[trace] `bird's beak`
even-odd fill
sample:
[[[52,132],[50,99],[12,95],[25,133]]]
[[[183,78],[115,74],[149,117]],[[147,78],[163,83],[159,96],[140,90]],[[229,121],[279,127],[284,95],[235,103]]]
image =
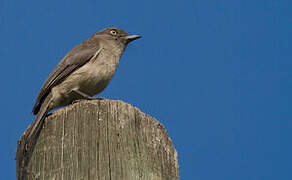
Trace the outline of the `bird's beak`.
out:
[[[127,43],[131,43],[130,42],[140,38],[142,37],[139,35],[127,35],[129,36],[125,36],[125,39]]]

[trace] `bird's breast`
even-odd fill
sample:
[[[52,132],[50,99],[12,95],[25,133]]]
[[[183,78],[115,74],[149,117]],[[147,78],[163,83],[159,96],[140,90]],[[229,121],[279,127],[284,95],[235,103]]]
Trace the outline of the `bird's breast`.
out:
[[[113,53],[112,51],[105,49],[101,49],[99,53],[95,56],[91,60],[68,76],[63,82],[53,88],[52,91],[54,102],[54,108],[66,105],[70,103],[75,100],[75,97],[71,97],[71,92],[73,89],[78,90],[90,96],[94,96],[104,90],[112,78],[117,68],[121,54]]]
[[[105,49],[101,49],[101,50],[97,56],[92,59],[86,64],[76,71],[76,76],[79,76],[80,79],[79,88],[82,92],[87,93],[87,94],[92,96],[101,92],[108,84],[112,78],[117,68],[119,62],[120,56],[120,54],[113,53],[110,51]]]

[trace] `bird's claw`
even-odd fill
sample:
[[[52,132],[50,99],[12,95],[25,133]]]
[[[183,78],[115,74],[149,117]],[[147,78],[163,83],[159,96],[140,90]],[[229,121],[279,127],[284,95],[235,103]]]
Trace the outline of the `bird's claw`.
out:
[[[83,99],[74,100],[71,104],[74,104],[84,100],[103,100],[106,98],[97,97],[97,98]]]

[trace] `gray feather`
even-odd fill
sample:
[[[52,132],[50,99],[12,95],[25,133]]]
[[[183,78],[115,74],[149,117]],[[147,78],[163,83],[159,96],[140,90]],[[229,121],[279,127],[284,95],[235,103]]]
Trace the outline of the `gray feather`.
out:
[[[99,45],[97,37],[96,39],[92,38],[81,43],[71,50],[61,61],[54,70],[55,71],[52,71],[47,79],[44,83],[40,91],[32,111],[33,111],[34,114],[37,114],[43,102],[46,97],[50,92],[52,88],[53,87],[60,83],[69,75],[74,71],[82,66],[88,62],[94,55],[99,49]]]

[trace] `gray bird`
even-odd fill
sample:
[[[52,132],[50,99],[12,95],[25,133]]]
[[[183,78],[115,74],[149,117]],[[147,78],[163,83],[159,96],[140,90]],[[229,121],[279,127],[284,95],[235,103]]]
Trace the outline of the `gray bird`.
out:
[[[137,35],[130,35],[124,31],[118,28],[107,28],[95,34],[72,49],[61,61],[45,81],[40,91],[33,108],[33,112],[36,116],[36,119],[25,134],[25,139],[26,143],[29,143],[30,139],[39,132],[41,128],[46,115],[50,111],[56,108],[68,105],[77,100],[82,99],[93,99],[92,96],[96,95],[104,90],[112,78],[118,66],[120,58],[128,43],[141,37]]]

